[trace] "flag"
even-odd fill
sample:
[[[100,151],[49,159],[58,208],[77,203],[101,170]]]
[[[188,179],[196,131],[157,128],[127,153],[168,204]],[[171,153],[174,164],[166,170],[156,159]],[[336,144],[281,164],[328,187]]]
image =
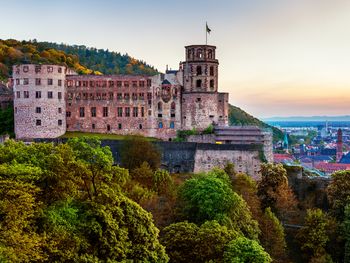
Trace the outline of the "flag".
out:
[[[208,26],[207,22],[206,24],[206,32],[210,34],[211,30]]]

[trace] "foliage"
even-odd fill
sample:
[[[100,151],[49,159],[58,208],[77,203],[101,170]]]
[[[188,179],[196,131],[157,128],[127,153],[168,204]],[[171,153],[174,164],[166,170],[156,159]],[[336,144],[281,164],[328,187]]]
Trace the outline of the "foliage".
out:
[[[1,109],[0,107],[0,124],[1,122],[0,129],[0,135],[7,134],[8,134],[12,137],[14,137],[14,113],[13,106],[11,105],[5,109]]]
[[[214,127],[211,123],[206,129],[204,129],[202,133],[205,134],[213,134],[214,132]]]
[[[128,171],[117,166],[113,166],[113,160],[109,147],[102,147],[99,140],[91,138],[77,138],[71,140],[66,144],[33,143],[28,145],[10,140],[0,147],[0,260],[14,262],[44,261],[53,262],[118,262],[122,261],[149,262],[168,262],[164,247],[158,241],[158,230],[155,226],[151,215],[122,193],[130,179]]]
[[[228,117],[230,126],[231,125],[243,126],[250,125],[257,126],[261,128],[267,129],[271,129],[273,133],[273,140],[276,142],[280,140],[283,140],[283,132],[279,129],[269,125],[252,116],[241,109],[235,106],[231,105],[229,105],[229,115]]]
[[[229,242],[239,236],[235,231],[229,230],[215,221],[207,221],[199,227],[195,224],[186,221],[172,224],[163,229],[162,233],[161,242],[166,248],[166,250],[170,258],[170,262],[207,262],[211,260],[215,262],[222,262],[225,247]]]
[[[258,185],[258,191],[257,193],[261,202],[262,210],[270,207],[273,212],[282,220],[286,220],[293,221],[296,214],[297,208],[297,201],[295,196],[288,184],[287,173],[285,169],[282,164],[272,165],[274,164],[261,164],[261,179]]]
[[[329,220],[326,214],[324,214],[322,210],[318,209],[312,209],[314,210],[309,209],[306,216],[304,225],[298,232],[297,237],[301,246],[302,251],[311,259],[315,259],[319,257],[323,257],[327,256],[326,250],[326,246],[329,241],[329,237],[327,231],[329,224]]]
[[[331,206],[332,212],[341,222],[343,219],[345,206],[349,203],[350,199],[350,171],[339,171],[332,174],[332,179],[333,179],[327,188],[327,193]]]
[[[198,135],[200,133],[194,128],[191,130],[179,130],[175,131],[177,132],[177,136],[175,140],[175,141],[182,142],[186,141],[188,136],[194,135]]]
[[[261,244],[265,249],[271,256],[275,262],[287,262],[286,246],[287,247],[285,239],[284,229],[282,225],[278,219],[273,213],[270,208],[267,208],[261,220],[259,225],[262,233],[260,238]]]
[[[344,220],[342,225],[343,229],[343,234],[345,241],[345,249],[344,258],[344,262],[350,262],[350,206],[348,203],[345,207],[344,216]]]
[[[156,69],[145,62],[131,57],[127,54],[120,54],[120,53],[107,50],[92,48],[87,47],[83,45],[73,45],[60,44],[45,42],[38,42],[37,44],[40,49],[52,48],[56,50],[59,50],[72,55],[76,56],[79,60],[81,64],[95,71],[100,72],[104,74],[139,74],[154,75],[158,73]]]
[[[267,254],[261,246],[260,246],[258,242],[254,240],[250,240],[244,237],[238,237],[229,243],[224,253],[224,262],[227,263],[268,263],[272,261],[268,253]]]
[[[185,219],[198,224],[201,224],[209,220],[216,220],[220,223],[229,227],[229,229],[234,229],[252,238],[257,238],[259,231],[256,221],[252,219],[250,211],[242,197],[235,193],[232,189],[229,177],[227,175],[223,170],[215,169],[205,174],[199,174],[192,178],[184,182],[179,191],[179,197],[181,214]]]
[[[13,65],[22,63],[47,64],[57,64],[66,66],[73,69],[80,74],[142,74],[153,75],[157,73],[155,69],[144,62],[135,59],[127,55],[121,55],[120,53],[94,48],[88,48],[84,46],[71,46],[63,44],[59,44],[46,42],[28,41],[19,41],[11,39],[5,40],[0,40],[0,80],[8,78],[11,74]]]
[[[134,137],[129,140],[124,141],[121,151],[121,162],[122,166],[126,168],[130,171],[141,166],[146,161],[153,171],[160,167],[161,159],[161,155],[159,151],[155,145],[141,137]]]

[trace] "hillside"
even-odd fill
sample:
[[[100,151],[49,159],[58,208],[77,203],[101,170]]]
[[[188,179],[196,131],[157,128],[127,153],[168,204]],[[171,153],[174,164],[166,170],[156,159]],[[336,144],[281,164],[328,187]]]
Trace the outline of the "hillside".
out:
[[[283,139],[283,135],[282,131],[261,121],[253,116],[247,113],[238,107],[231,105],[229,105],[229,121],[230,125],[244,125],[242,126],[249,125],[254,125],[259,127],[264,128],[272,129],[273,133],[274,141],[281,140]]]
[[[88,68],[93,70],[98,71],[104,74],[140,74],[153,75],[159,72],[151,66],[142,61],[129,56],[128,54],[123,54],[116,52],[112,52],[108,50],[92,48],[89,48],[83,45],[71,45],[61,44],[46,42],[38,42],[37,46],[41,49],[51,48],[62,51],[68,54],[73,55],[78,57],[80,63]]]
[[[107,50],[92,48],[88,48],[84,46],[71,46],[63,44],[58,44],[46,42],[28,41],[20,41],[11,39],[5,40],[0,40],[0,80],[5,80],[12,74],[12,66],[19,63],[36,63],[41,64],[48,63],[64,65],[73,69],[80,74],[143,74],[152,75],[157,73],[157,70],[143,62],[127,55],[122,55],[116,52],[110,52]]]

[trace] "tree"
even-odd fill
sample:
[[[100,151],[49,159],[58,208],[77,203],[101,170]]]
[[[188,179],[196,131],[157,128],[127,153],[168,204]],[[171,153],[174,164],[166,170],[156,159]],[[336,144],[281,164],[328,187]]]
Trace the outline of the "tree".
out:
[[[344,216],[344,220],[342,225],[343,229],[343,233],[345,241],[345,249],[344,258],[344,262],[350,262],[350,206],[348,203],[345,207]]]
[[[270,208],[266,208],[263,216],[261,221],[259,221],[259,226],[261,230],[261,234],[260,238],[261,244],[265,249],[271,256],[275,262],[286,262],[287,258],[286,249],[287,247],[285,239],[284,229],[282,225],[278,219],[273,213]]]
[[[273,212],[282,220],[290,222],[294,221],[294,217],[297,213],[297,201],[295,196],[293,192],[290,188],[288,184],[287,173],[281,164],[276,165],[270,164],[262,164],[261,169],[261,173],[262,177],[258,184],[258,191],[257,193],[261,202],[261,206],[263,210],[270,207]]]
[[[326,251],[326,246],[329,241],[327,230],[329,225],[329,220],[326,214],[325,215],[321,209],[315,209],[313,210],[309,209],[306,216],[304,226],[298,231],[297,236],[299,242],[301,246],[301,249],[310,260],[316,260],[316,258],[323,257],[328,258]]]
[[[165,246],[171,262],[210,262],[208,261],[221,262],[223,259],[223,255],[225,247],[230,241],[239,236],[237,232],[228,229],[224,226],[221,226],[217,221],[207,221],[199,227],[193,223],[186,222],[175,223],[170,225],[163,229],[162,233],[161,242]]]
[[[209,220],[216,220],[220,223],[227,226],[231,229],[235,229],[252,238],[256,238],[259,233],[257,222],[253,219],[245,201],[237,194],[231,188],[230,180],[224,171],[217,169],[215,169],[206,174],[199,174],[188,180],[186,180],[179,190],[179,208],[184,219],[194,223],[201,224]]]
[[[229,243],[224,253],[224,262],[227,263],[268,263],[272,261],[268,253],[267,254],[261,246],[260,246],[258,242],[254,240],[250,240],[244,237],[238,237]]]
[[[131,171],[136,168],[141,166],[145,162],[147,162],[153,171],[160,167],[161,160],[161,156],[159,150],[152,143],[141,137],[133,137],[129,140],[127,140],[123,143],[120,154],[121,154],[121,165]]]
[[[332,214],[334,214],[339,221],[343,221],[344,216],[344,212],[345,206],[349,203],[350,199],[350,171],[339,171],[332,174],[332,179],[333,179],[327,188],[327,192],[331,207]]]

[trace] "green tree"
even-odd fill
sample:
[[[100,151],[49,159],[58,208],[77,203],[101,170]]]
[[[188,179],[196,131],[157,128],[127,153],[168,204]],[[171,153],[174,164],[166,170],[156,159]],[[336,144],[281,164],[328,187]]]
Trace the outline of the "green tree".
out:
[[[268,263],[272,261],[268,253],[264,251],[263,247],[260,246],[258,242],[254,240],[250,240],[244,237],[238,237],[229,243],[224,253],[224,262],[227,263]]]
[[[161,156],[159,151],[155,145],[148,141],[144,138],[140,137],[133,137],[129,140],[126,140],[123,144],[121,150],[121,165],[126,168],[130,171],[141,166],[145,162],[147,162],[153,171],[160,167],[161,160]]]
[[[179,206],[181,215],[187,220],[199,224],[201,224],[209,220],[216,220],[220,223],[227,226],[231,229],[235,229],[252,238],[256,238],[259,233],[257,222],[253,219],[245,201],[237,194],[232,190],[230,180],[226,173],[221,170],[216,169],[206,174],[202,174],[196,175],[192,178],[184,182],[179,191]]]
[[[311,260],[315,260],[321,257],[328,258],[326,250],[326,246],[329,241],[329,237],[327,231],[329,224],[329,220],[326,214],[325,215],[321,209],[315,209],[313,210],[309,209],[306,216],[304,226],[297,232],[297,237],[301,246],[301,250],[305,253],[305,256]]]
[[[344,258],[344,262],[350,262],[350,206],[348,203],[345,207],[344,215],[344,220],[342,225],[343,229],[343,233],[345,241],[345,249]]]
[[[161,242],[165,246],[171,262],[208,262],[212,261],[217,262],[222,262],[224,250],[227,244],[239,235],[236,231],[228,230],[225,226],[221,226],[217,221],[207,221],[199,227],[193,223],[186,222],[175,223],[163,228]]]
[[[339,221],[343,221],[344,213],[345,206],[350,202],[350,171],[339,171],[332,174],[332,179],[333,179],[327,188],[327,192],[329,200],[331,205],[332,213],[336,216]]]

